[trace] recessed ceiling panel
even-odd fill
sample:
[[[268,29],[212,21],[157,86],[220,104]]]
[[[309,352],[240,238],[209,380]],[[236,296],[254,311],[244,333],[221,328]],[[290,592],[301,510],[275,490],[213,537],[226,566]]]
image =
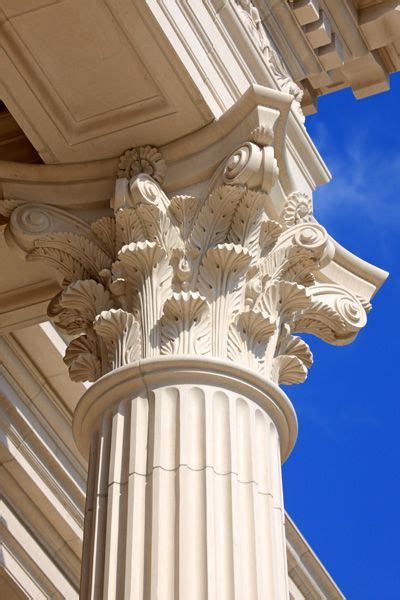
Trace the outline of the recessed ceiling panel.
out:
[[[157,100],[161,101],[160,93],[151,76],[124,34],[118,26],[105,5],[95,0],[66,0],[60,3],[45,6],[40,9],[28,12],[15,18],[13,23],[24,44],[45,78],[44,84],[52,88],[74,120],[78,122],[122,108],[139,104],[143,107],[147,103]]]

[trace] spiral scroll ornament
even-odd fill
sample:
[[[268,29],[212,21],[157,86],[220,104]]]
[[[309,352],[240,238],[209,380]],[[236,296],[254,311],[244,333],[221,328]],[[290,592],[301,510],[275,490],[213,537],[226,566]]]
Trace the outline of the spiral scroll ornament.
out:
[[[354,327],[358,329],[364,327],[367,321],[366,313],[361,303],[357,298],[353,297],[349,297],[342,295],[336,299],[335,304],[335,308],[337,311],[350,327]]]
[[[13,211],[11,218],[13,228],[23,231],[28,235],[44,235],[51,231],[52,218],[48,211],[42,205],[21,205]]]

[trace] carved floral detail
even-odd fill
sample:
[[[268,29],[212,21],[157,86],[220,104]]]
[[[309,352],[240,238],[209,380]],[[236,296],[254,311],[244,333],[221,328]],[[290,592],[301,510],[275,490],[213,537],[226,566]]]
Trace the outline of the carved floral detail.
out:
[[[205,355],[210,354],[210,329],[209,308],[205,298],[201,296],[198,292],[182,292],[174,294],[165,302],[163,316],[161,320],[161,354],[187,354]]]
[[[44,260],[56,270],[64,290],[50,302],[49,315],[72,339],[64,357],[74,380],[94,380],[111,370],[146,357],[168,354],[197,354],[228,359],[256,370],[277,383],[303,382],[312,363],[312,354],[306,343],[294,334],[301,332],[312,333],[332,344],[349,344],[366,321],[365,302],[336,285],[318,282],[319,270],[333,259],[334,247],[324,228],[312,218],[311,202],[303,193],[290,194],[278,221],[270,197],[278,172],[269,131],[258,131],[228,158],[219,181],[203,199],[182,195],[169,198],[158,183],[165,172],[160,152],[148,147],[126,153],[122,162],[123,178],[117,180],[113,216],[104,216],[90,225],[53,207],[34,205],[15,206],[10,221],[8,234],[26,252],[28,260]],[[146,169],[147,173],[136,173],[139,168]]]
[[[102,375],[101,362],[98,350],[98,343],[94,336],[81,335],[70,343],[67,348],[64,360],[68,367],[70,376],[73,381],[94,381]]]
[[[301,103],[303,98],[304,92],[292,79],[284,63],[270,41],[268,37],[258,10],[251,0],[236,0],[240,17],[244,25],[249,32],[258,47],[262,53],[281,91],[289,94],[293,96],[294,100],[293,106],[301,121],[304,122],[305,118],[301,108]]]
[[[312,205],[311,198],[303,193],[295,192],[289,195],[285,203],[281,217],[286,227],[290,227],[297,224],[310,221],[312,218]]]
[[[239,314],[235,320],[230,326],[228,336],[228,356],[231,360],[239,362],[262,373],[264,372],[264,363],[267,346],[271,336],[275,331],[275,323],[271,321],[270,317],[257,310],[249,310]]]
[[[167,169],[166,164],[160,153],[156,148],[149,146],[141,146],[141,147],[129,149],[120,157],[118,168],[117,177],[130,179],[141,173],[149,175],[160,184],[163,183]]]
[[[140,334],[140,326],[133,314],[120,309],[111,309],[102,312],[96,316],[93,327],[95,332],[102,340],[106,351],[103,360],[103,371],[105,372],[132,363],[139,359],[141,355]]]

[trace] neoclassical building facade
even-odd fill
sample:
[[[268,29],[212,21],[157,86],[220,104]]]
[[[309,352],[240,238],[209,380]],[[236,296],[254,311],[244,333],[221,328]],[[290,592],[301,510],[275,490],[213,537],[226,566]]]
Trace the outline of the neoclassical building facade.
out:
[[[304,116],[316,112],[318,96],[350,86],[358,99],[389,89],[389,74],[400,69],[400,2],[381,0],[0,0],[0,183],[0,541],[0,598],[126,600],[329,600],[345,598],[284,509],[281,466],[296,444],[297,414],[279,385],[304,383],[313,361],[312,350],[300,335],[308,332],[337,347],[352,342],[366,322],[372,299],[388,275],[340,246],[313,216],[312,192],[330,180],[329,171],[307,132]]]

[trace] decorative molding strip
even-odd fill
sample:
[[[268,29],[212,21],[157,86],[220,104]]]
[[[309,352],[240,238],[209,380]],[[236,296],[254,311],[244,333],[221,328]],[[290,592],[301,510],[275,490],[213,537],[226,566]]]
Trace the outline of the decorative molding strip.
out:
[[[291,77],[287,68],[267,35],[258,10],[251,0],[234,0],[239,9],[239,13],[244,24],[256,43],[273,75],[275,80],[281,91],[289,94],[294,97],[293,107],[301,122],[304,122],[305,118],[301,108],[301,104],[304,93],[300,86],[295,83]]]

